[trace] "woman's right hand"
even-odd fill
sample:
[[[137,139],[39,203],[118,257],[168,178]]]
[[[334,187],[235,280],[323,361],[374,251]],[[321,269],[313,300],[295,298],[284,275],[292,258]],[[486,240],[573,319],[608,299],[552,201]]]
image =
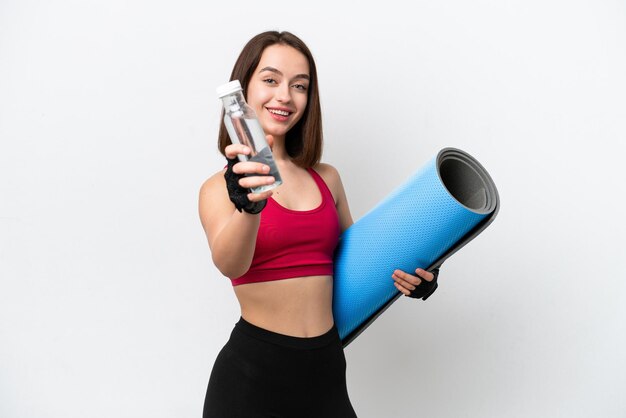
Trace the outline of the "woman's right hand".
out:
[[[239,180],[239,185],[244,188],[250,189],[275,183],[275,177],[267,175],[271,169],[268,165],[257,162],[248,161],[244,162],[239,161],[233,167],[233,172],[237,174],[242,174],[246,175]],[[229,159],[237,158],[237,154],[249,155],[251,151],[249,147],[241,144],[230,144],[225,149],[225,156]],[[252,202],[258,202],[269,198],[272,194],[272,190],[268,190],[260,193],[248,193],[247,197]],[[273,139],[271,135],[267,135],[266,137],[270,148],[273,144]]]

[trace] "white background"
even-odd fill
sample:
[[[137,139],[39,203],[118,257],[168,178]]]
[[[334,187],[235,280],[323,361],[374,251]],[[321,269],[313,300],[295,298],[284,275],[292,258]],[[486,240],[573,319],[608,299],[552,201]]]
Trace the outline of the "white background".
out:
[[[331,2],[60,0],[0,0],[0,416],[4,418],[200,417],[210,368],[240,313],[229,282],[214,268],[197,213],[197,192],[204,179],[225,165],[215,146],[220,110],[214,87],[228,80],[233,63],[248,38],[267,29],[290,30],[308,43],[318,63],[326,143],[324,159],[340,170],[356,220],[445,146],[454,146],[469,152],[487,168],[499,188],[502,209],[495,222],[480,236],[444,264],[438,292],[426,302],[402,298],[346,349],[350,397],[360,417],[626,417],[626,326],[623,194],[623,143],[626,138],[626,4],[622,1],[437,1]]]

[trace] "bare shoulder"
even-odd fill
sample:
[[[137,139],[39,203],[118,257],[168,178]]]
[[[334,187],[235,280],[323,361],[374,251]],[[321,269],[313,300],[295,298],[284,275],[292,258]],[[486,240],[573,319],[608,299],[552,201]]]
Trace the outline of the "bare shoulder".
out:
[[[353,222],[348,203],[346,194],[338,170],[330,164],[320,163],[313,168],[320,175],[327,185],[333,195],[338,213],[342,232],[354,223]]]
[[[214,174],[206,180],[204,182],[200,188],[200,197],[212,194],[216,192],[222,191],[226,190],[225,189],[224,173],[225,169]]]
[[[345,198],[345,193],[344,189],[339,172],[335,167],[329,164],[325,163],[319,163],[313,168],[322,178],[330,190],[333,196],[336,203]]]
[[[329,164],[325,163],[320,163],[313,167],[313,168],[322,178],[333,192],[341,185],[341,181],[339,173],[337,169],[333,166]]]
[[[213,223],[221,223],[223,219],[233,212],[234,208],[229,198],[224,178],[224,171],[222,170],[209,177],[201,186],[199,192],[199,214],[204,228],[208,231]]]

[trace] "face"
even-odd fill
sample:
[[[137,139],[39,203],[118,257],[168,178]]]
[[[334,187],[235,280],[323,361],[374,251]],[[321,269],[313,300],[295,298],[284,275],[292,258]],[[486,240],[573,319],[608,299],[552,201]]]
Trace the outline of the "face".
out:
[[[262,54],[260,61],[249,82],[246,99],[248,104],[254,109],[266,134],[270,134],[277,138],[284,138],[286,134],[300,119],[304,113],[307,103],[307,97],[309,85],[309,67],[307,57],[292,47],[279,44],[275,44],[266,48]]]

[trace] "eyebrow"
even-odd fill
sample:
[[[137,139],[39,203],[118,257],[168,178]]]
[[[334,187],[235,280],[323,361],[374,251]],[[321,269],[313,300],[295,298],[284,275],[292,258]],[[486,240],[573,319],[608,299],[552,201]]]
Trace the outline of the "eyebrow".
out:
[[[269,71],[277,74],[282,76],[283,74],[282,72],[275,68],[270,66],[268,66],[263,68],[258,72],[260,73],[264,71]],[[307,74],[297,74],[297,75],[292,78],[295,79],[303,79],[310,80],[310,76]]]

